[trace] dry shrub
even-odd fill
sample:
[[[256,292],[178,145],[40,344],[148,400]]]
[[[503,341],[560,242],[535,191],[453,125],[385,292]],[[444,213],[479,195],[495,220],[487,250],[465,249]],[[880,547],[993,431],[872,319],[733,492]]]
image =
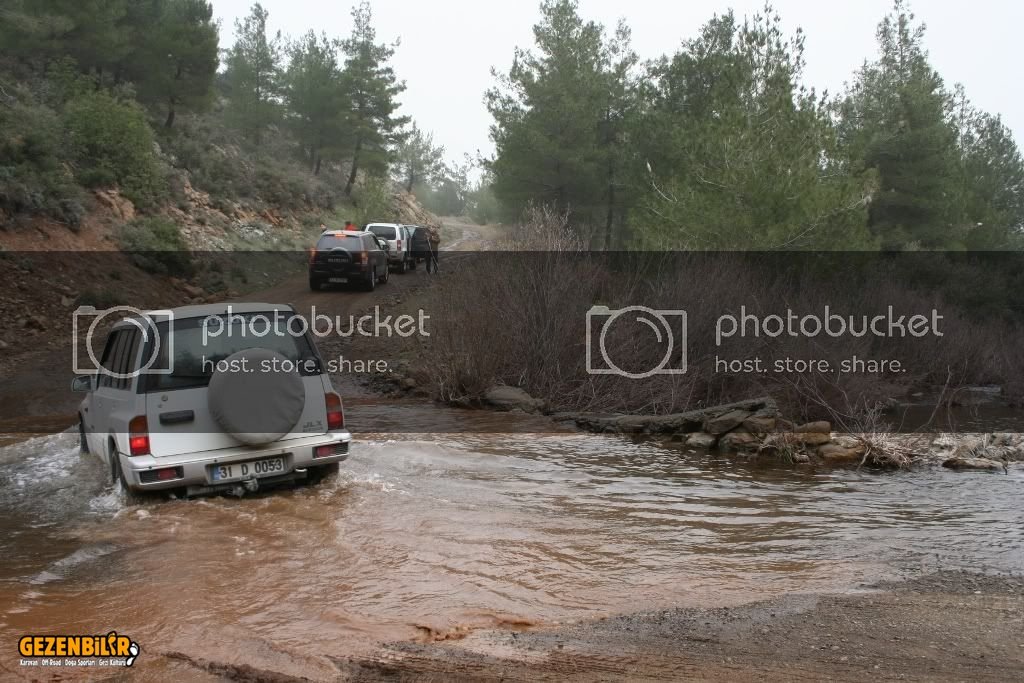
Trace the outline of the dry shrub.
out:
[[[439,327],[430,340],[431,361],[422,372],[445,401],[474,401],[496,383],[517,386],[546,399],[553,410],[609,413],[666,414],[768,394],[776,397],[784,413],[795,419],[828,419],[846,433],[863,435],[874,464],[904,464],[914,450],[879,440],[894,429],[880,419],[880,403],[914,386],[946,384],[951,388],[1022,375],[1024,359],[1018,326],[1000,319],[972,321],[933,291],[909,287],[897,261],[871,255],[722,253],[588,252],[562,215],[534,206],[506,246],[510,251],[453,256],[448,275],[436,290],[434,315]],[[639,304],[658,311],[687,311],[689,372],[682,375],[656,375],[643,380],[587,373],[586,360],[588,310],[603,305],[612,311]],[[742,307],[759,316],[792,312],[822,314],[825,304],[840,315],[883,315],[891,305],[897,312],[915,314],[938,309],[944,316],[943,337],[907,338],[846,337],[842,339],[737,337],[718,347],[714,330],[722,314],[739,315]],[[783,358],[826,360],[835,367],[855,355],[862,359],[898,359],[909,372],[902,374],[839,373],[737,373],[717,371],[717,357],[735,360],[760,358],[769,364]],[[611,358],[626,360],[625,369],[638,372],[659,366],[665,347],[627,325],[609,332],[606,347]]]

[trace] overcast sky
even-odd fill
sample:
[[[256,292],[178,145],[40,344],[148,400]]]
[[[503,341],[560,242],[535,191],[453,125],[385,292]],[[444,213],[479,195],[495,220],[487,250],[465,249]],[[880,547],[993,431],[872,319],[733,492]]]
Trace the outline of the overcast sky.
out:
[[[507,72],[516,46],[532,47],[532,28],[539,16],[539,1],[434,0],[428,3],[405,0],[373,0],[374,22],[380,40],[402,39],[393,66],[407,85],[402,110],[446,147],[448,158],[461,161],[463,153],[490,155],[489,126],[491,121],[483,102],[483,93],[492,83],[491,66]],[[1024,141],[1024,96],[1021,89],[1021,28],[1024,24],[1024,3],[1014,0],[918,0],[912,5],[917,17],[928,25],[926,43],[934,66],[950,85],[963,82],[972,101],[983,110],[1001,114],[1020,145]],[[801,26],[806,32],[807,82],[820,90],[839,92],[862,62],[876,53],[875,32],[878,23],[892,6],[891,0],[865,0],[843,3],[814,0],[774,0],[789,33]],[[580,0],[581,14],[612,29],[621,16],[632,27],[634,48],[644,60],[675,52],[682,40],[693,36],[712,15],[731,7],[740,15],[751,15],[763,6],[763,0],[745,0],[667,3],[663,0]],[[261,0],[269,12],[272,28],[294,37],[312,28],[341,38],[351,30],[350,5],[346,0]],[[222,25],[221,44],[226,47],[233,42],[234,19],[247,14],[252,0],[211,0]]]

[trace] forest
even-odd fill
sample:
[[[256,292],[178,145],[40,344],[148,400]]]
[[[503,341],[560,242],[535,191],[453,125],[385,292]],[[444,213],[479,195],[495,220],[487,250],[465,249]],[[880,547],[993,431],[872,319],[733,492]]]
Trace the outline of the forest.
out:
[[[90,189],[115,187],[143,213],[176,203],[186,182],[216,198],[247,198],[284,210],[372,204],[401,187],[438,215],[470,215],[480,222],[514,222],[538,206],[556,213],[593,249],[712,250],[1004,250],[1022,247],[1024,224],[1024,161],[1010,131],[997,115],[973,106],[964,87],[946,83],[929,61],[926,30],[905,0],[897,0],[877,28],[877,54],[868,57],[841,93],[819,92],[805,82],[805,33],[787,34],[771,5],[749,18],[721,12],[681,40],[676,53],[643,62],[633,48],[625,19],[611,30],[584,17],[576,0],[543,0],[532,47],[516,49],[508,70],[493,69],[494,84],[482,97],[490,116],[494,151],[458,163],[400,108],[405,84],[390,63],[400,44],[378,38],[368,0],[353,7],[351,26],[290,37],[271,30],[269,11],[258,3],[234,24],[229,46],[207,0],[0,0],[0,227],[42,215],[75,229],[89,209]]]
[[[877,29],[878,54],[866,60],[841,94],[819,93],[804,82],[806,34],[785,35],[780,15],[769,5],[753,17],[739,18],[732,11],[713,16],[673,54],[642,63],[632,47],[629,24],[622,20],[612,32],[582,16],[576,0],[544,0],[531,49],[518,49],[508,72],[495,72],[496,84],[487,94],[496,153],[486,164],[490,185],[509,216],[532,204],[555,206],[598,247],[697,250],[996,250],[1020,248],[1024,226],[1024,163],[1011,133],[998,116],[975,108],[963,87],[946,83],[929,62],[925,26],[917,21],[906,0],[898,0]]]

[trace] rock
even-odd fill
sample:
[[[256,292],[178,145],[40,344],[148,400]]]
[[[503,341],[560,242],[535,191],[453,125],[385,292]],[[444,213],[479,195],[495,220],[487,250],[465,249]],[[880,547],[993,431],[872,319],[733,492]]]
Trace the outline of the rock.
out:
[[[0,350],[6,350],[9,346],[7,342],[0,340]]]
[[[831,442],[831,436],[827,433],[797,433],[792,435],[794,441],[808,447],[822,446]]]
[[[183,284],[181,287],[182,291],[188,296],[192,298],[199,298],[203,297],[205,293],[203,289],[196,286],[187,284]]]
[[[720,439],[718,445],[720,450],[732,452],[756,449],[760,443],[758,439],[754,435],[743,432],[733,432],[727,434]]]
[[[743,421],[742,426],[747,432],[754,434],[767,434],[775,431],[777,424],[777,418],[774,416],[759,414],[755,414]]]
[[[829,422],[823,421],[810,423],[796,427],[793,431],[799,434],[831,434],[831,426]]]
[[[408,390],[412,390],[417,387],[417,383],[415,379],[411,378],[405,378],[402,382],[403,387]]]
[[[535,412],[541,409],[544,404],[543,400],[533,398],[521,388],[502,385],[493,387],[487,391],[484,398],[487,403],[500,410],[511,411],[518,408],[526,412]]]
[[[26,329],[32,329],[41,331],[45,331],[47,328],[46,320],[41,316],[35,315],[31,315],[21,321],[21,326]]]
[[[108,190],[96,190],[95,195],[100,204],[109,210],[116,216],[124,221],[129,221],[134,220],[136,216],[135,207],[131,201],[121,196],[119,191],[115,189]]]
[[[707,433],[697,432],[689,435],[686,440],[686,445],[690,447],[704,449],[710,449],[715,447],[718,441],[718,439],[713,435]]]
[[[1004,470],[1004,463],[986,458],[974,458],[954,457],[943,462],[943,467],[950,469],[962,471],[983,471]]]
[[[792,455],[792,460],[794,464],[809,464],[811,460],[809,455],[802,453],[796,453]]]
[[[862,456],[866,452],[867,448],[863,441],[853,436],[841,435],[833,437],[832,442],[845,448],[858,450]]]
[[[61,296],[61,305],[65,307],[71,307],[74,303],[74,299],[69,296]]]
[[[708,418],[704,424],[704,431],[714,435],[721,435],[731,431],[738,427],[746,420],[752,416],[750,412],[738,410],[734,410],[715,417]]]
[[[863,458],[865,451],[861,449],[847,448],[837,444],[827,444],[822,446],[818,450],[818,455],[828,463],[833,464],[860,462]]]

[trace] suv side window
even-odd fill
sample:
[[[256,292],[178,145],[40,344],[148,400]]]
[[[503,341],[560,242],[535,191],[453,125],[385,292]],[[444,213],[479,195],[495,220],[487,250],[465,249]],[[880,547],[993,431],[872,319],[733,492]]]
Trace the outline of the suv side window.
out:
[[[116,372],[116,367],[114,363],[118,346],[124,340],[124,331],[114,331],[107,339],[103,354],[100,362],[101,368],[98,383],[98,387],[110,387],[113,380],[111,376],[101,370]]]
[[[374,251],[379,250],[379,246],[376,238],[367,234],[364,238],[364,246],[367,251]]]
[[[129,375],[136,370],[136,364],[140,339],[140,331],[137,329],[131,329],[124,333],[127,339],[123,349],[122,357],[118,361],[118,368],[117,372],[122,375]],[[127,390],[131,388],[133,378],[128,376],[115,379],[113,384],[114,388],[122,390]]]
[[[139,331],[135,329],[123,329],[114,332],[108,340],[101,363],[102,368],[109,372],[121,375],[127,375],[133,371],[139,343]],[[130,388],[132,381],[130,377],[116,377],[106,373],[101,373],[99,380],[99,386],[120,390],[125,390]]]

